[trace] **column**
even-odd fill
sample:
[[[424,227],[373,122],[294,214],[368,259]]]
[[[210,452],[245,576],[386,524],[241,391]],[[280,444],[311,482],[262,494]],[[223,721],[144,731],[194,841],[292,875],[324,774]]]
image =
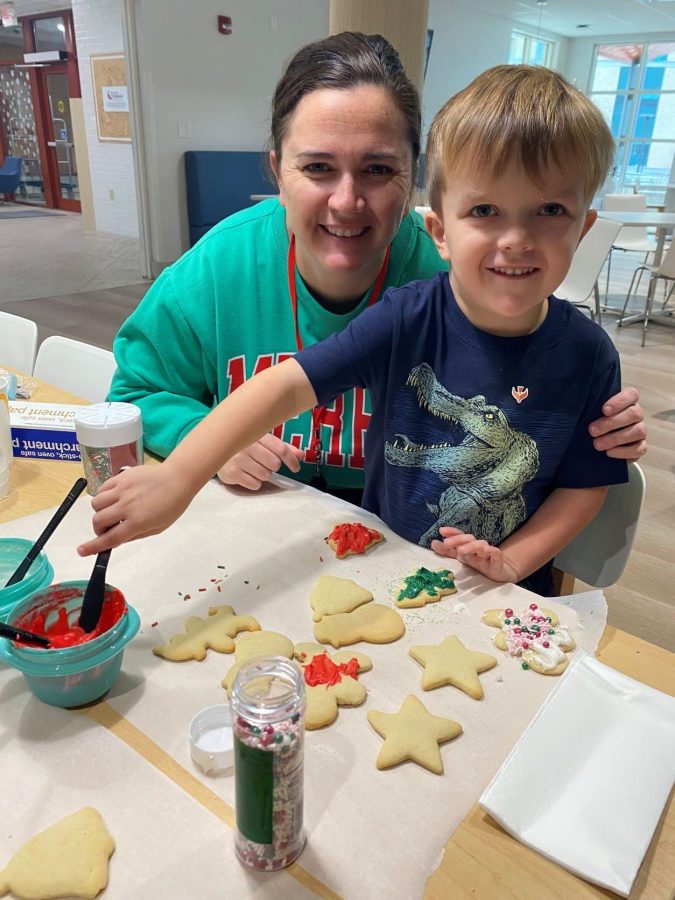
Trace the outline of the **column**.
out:
[[[330,14],[329,25],[330,35],[345,31],[357,31],[369,34],[379,33],[389,40],[397,50],[407,74],[421,93],[423,78],[425,45],[428,15],[428,0],[330,0]]]

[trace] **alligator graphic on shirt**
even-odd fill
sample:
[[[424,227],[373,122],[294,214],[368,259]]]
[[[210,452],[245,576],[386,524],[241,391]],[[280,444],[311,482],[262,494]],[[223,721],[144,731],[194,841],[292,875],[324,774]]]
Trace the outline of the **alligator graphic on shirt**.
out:
[[[482,395],[466,399],[452,394],[438,382],[430,366],[424,362],[411,371],[406,383],[416,389],[419,404],[435,416],[456,423],[465,432],[461,443],[417,444],[405,435],[398,434],[393,442],[385,442],[385,458],[391,465],[422,468],[435,473],[450,486],[442,492],[437,504],[426,502],[429,510],[437,520],[420,538],[419,545],[428,547],[438,536],[440,526],[456,527],[496,546],[526,519],[526,507],[522,491],[525,484],[535,476],[539,466],[539,456],[536,443],[528,435],[513,428],[499,407],[489,404]]]

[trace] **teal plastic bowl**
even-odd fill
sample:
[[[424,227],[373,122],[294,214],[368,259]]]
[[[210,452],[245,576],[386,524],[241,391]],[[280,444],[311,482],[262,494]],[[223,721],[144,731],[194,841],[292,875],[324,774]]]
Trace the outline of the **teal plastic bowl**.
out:
[[[18,602],[32,595],[40,589],[50,584],[53,577],[54,571],[44,551],[40,553],[22,580],[16,584],[9,587],[3,587],[33,546],[33,541],[19,538],[0,538],[0,587],[0,620],[4,621],[14,605]]]
[[[27,684],[38,699],[50,705],[67,708],[83,705],[99,699],[112,687],[120,672],[123,659],[124,648],[140,629],[140,619],[136,611],[127,603],[122,616],[102,634],[83,643],[63,648],[46,649],[19,645],[8,639],[0,638],[0,659],[23,674]],[[58,583],[42,590],[16,604],[7,618],[8,624],[17,624],[22,617],[35,615],[48,608],[46,627],[57,617],[54,598],[61,593],[67,597],[57,607],[65,609],[69,624],[77,624],[87,581],[71,581]],[[106,583],[106,604],[114,592],[122,593]]]

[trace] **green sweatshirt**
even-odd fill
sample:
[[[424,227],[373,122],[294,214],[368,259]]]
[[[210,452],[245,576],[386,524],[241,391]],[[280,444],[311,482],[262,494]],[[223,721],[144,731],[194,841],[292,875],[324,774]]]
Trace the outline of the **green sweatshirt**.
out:
[[[287,275],[288,238],[283,207],[273,198],[237,213],[215,226],[188,252],[163,272],[116,336],[114,351],[118,368],[111,387],[110,400],[133,402],[141,408],[146,449],[165,457],[216,404],[255,373],[294,354],[297,350]],[[369,398],[363,390],[357,389],[337,399],[327,412],[322,431],[322,471],[330,488],[363,487],[363,438],[370,416]],[[430,276],[445,267],[418,214],[406,216],[394,241],[383,289]],[[353,311],[342,315],[327,311],[313,298],[297,274],[298,318],[303,345],[312,344],[343,328],[367,306],[368,294]],[[309,450],[312,414],[307,412],[277,428],[276,433],[286,441]],[[307,461],[297,477],[306,482],[315,470]]]

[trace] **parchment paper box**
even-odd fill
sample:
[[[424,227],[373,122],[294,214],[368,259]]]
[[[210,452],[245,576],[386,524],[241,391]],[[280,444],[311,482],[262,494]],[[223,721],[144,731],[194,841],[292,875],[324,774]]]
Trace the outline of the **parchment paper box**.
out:
[[[82,407],[77,405],[20,401],[9,401],[13,453],[14,457],[23,457],[70,461],[80,461],[80,450],[75,431],[75,412]]]

